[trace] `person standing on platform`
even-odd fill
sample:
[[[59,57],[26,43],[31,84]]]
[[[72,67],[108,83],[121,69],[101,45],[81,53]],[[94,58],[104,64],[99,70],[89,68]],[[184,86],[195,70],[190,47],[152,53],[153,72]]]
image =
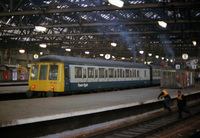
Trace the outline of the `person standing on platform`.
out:
[[[181,119],[182,117],[182,112],[184,112],[190,115],[191,115],[190,111],[189,111],[185,109],[186,105],[186,100],[184,96],[181,92],[181,91],[178,90],[177,92],[178,96],[177,100],[178,98],[178,101],[177,103],[179,116],[178,118]]]
[[[158,95],[158,100],[160,98],[164,98],[164,108],[167,108],[170,113],[172,112],[170,106],[170,102],[171,98],[169,94],[168,94],[166,90],[162,89],[159,91],[161,92],[159,96]]]

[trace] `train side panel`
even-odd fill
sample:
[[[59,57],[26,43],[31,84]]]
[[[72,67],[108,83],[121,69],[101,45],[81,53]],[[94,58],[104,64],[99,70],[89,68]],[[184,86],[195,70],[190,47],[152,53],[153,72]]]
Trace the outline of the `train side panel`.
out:
[[[121,68],[111,67],[95,66],[75,65],[70,65],[70,90],[73,91],[78,91],[94,89],[103,89],[120,88],[135,87],[146,86],[150,86],[150,73],[148,67],[147,69],[129,68]]]

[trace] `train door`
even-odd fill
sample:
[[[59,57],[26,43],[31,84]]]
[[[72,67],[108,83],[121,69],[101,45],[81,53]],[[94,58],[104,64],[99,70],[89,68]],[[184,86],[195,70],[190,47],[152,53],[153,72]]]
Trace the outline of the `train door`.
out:
[[[70,75],[69,65],[68,65],[64,67],[64,74],[65,78],[64,76],[65,82],[65,91],[70,91],[71,89],[70,81],[70,77],[69,73]]]

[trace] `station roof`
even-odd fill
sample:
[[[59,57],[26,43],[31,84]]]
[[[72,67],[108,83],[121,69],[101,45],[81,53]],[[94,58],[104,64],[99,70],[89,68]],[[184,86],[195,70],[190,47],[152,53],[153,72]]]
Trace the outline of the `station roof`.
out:
[[[187,53],[191,59],[199,58],[200,54],[200,0],[122,0],[125,5],[121,8],[112,5],[106,0],[0,0],[0,47],[6,49],[25,49],[27,52],[32,54],[42,52],[47,55],[50,54],[75,56],[84,55],[86,51],[90,51],[90,57],[99,57],[99,54],[106,54],[108,53],[118,58],[122,57],[135,59],[139,57],[144,58],[155,58],[155,55],[171,59],[182,59],[182,54]],[[34,26],[43,26],[47,28],[47,30],[42,32],[36,30]],[[167,23],[167,27],[163,28],[158,25],[158,21],[163,21]],[[38,44],[45,43],[47,44],[47,48],[40,48]],[[112,42],[116,42],[117,46],[113,47],[109,44]],[[71,52],[64,51],[66,48],[70,48]],[[139,54],[140,49],[144,51],[144,54]],[[152,53],[153,57],[148,57],[148,53]],[[197,42],[196,47],[192,42]]]

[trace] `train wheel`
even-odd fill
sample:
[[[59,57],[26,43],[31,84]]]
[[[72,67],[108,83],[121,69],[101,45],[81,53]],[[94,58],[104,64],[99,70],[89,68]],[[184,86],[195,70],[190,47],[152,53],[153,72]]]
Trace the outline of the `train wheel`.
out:
[[[47,97],[53,97],[54,94],[52,93],[54,92],[48,91],[46,94]]]
[[[26,96],[29,98],[33,97],[33,92],[29,90],[26,92]]]

